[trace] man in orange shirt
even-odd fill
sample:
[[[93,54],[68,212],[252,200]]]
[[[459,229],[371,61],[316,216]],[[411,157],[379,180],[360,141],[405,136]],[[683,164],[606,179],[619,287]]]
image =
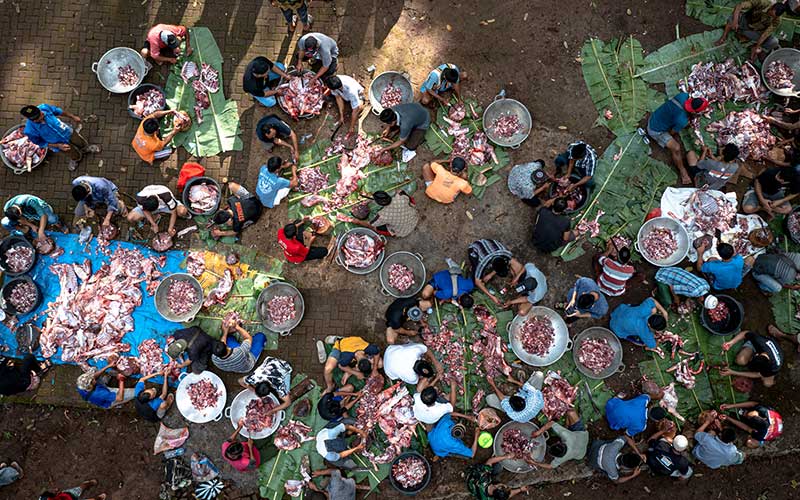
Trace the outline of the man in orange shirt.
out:
[[[159,158],[164,158],[171,153],[171,149],[163,152],[172,139],[180,131],[174,125],[172,131],[163,139],[160,138],[159,133],[160,126],[159,119],[164,116],[177,113],[175,111],[167,110],[162,110],[149,115],[143,119],[131,144],[139,156],[151,166],[158,155]]]
[[[472,190],[471,186],[467,180],[468,172],[466,163],[464,159],[460,157],[454,157],[450,163],[450,170],[438,163],[434,162],[424,165],[422,173],[427,187],[425,192],[428,197],[441,203],[448,204],[454,202],[459,193],[471,194]]]

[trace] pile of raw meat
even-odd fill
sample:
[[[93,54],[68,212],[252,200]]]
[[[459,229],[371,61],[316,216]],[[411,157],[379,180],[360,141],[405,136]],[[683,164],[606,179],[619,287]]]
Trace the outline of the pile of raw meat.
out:
[[[195,79],[192,83],[192,87],[195,95],[195,103],[194,108],[196,120],[198,124],[202,124],[203,120],[203,110],[210,108],[210,100],[207,89],[199,79]]]
[[[130,106],[130,108],[138,117],[145,117],[157,111],[164,109],[166,102],[164,94],[157,89],[153,88],[136,96],[136,103]]]
[[[313,430],[301,421],[290,420],[287,424],[279,428],[276,433],[273,442],[278,449],[286,451],[290,451],[299,448],[303,442],[308,441],[315,438],[309,436]]]
[[[615,356],[615,352],[606,338],[590,338],[582,341],[578,350],[578,362],[596,375],[598,375],[611,366]]]
[[[164,356],[164,350],[154,338],[143,340],[137,347],[139,355],[136,359],[136,364],[140,373],[144,376],[156,373],[163,372],[165,367],[163,362]],[[178,377],[180,372],[177,368],[177,362],[171,361],[168,366],[171,370],[173,376]],[[171,338],[167,338],[167,343],[171,342]]]
[[[724,301],[719,301],[717,306],[713,309],[708,309],[707,312],[709,317],[713,323],[721,323],[727,320],[730,314],[730,311],[727,305]]]
[[[739,158],[743,160],[749,159],[760,160],[765,157],[776,143],[776,138],[770,132],[770,125],[768,121],[750,108],[739,112],[731,112],[722,120],[709,124],[706,131],[716,134],[716,142],[720,147],[733,142],[739,147],[740,153]]]
[[[800,237],[800,212],[794,211],[788,215],[787,224],[790,234],[796,238]]]
[[[196,116],[197,123],[201,124],[203,120],[203,110],[210,108],[209,92],[214,93],[219,90],[219,76],[217,71],[211,66],[202,62],[202,70],[198,68],[197,64],[192,61],[186,61],[182,67],[180,75],[186,85],[191,84],[195,98],[195,104],[193,108]]]
[[[23,281],[19,281],[11,290],[7,301],[13,306],[16,312],[20,314],[24,314],[30,312],[34,307],[36,303],[38,295],[38,291],[35,284],[29,281],[25,280]]]
[[[717,195],[707,190],[702,189],[695,192],[695,194],[690,198],[687,213],[688,219],[683,219],[689,226],[692,222],[701,231],[706,234],[713,234],[718,230],[724,233],[736,225],[736,217],[737,209],[735,203],[723,195]]]
[[[582,218],[575,228],[578,235],[589,235],[589,237],[594,238],[600,235],[601,229],[599,223],[599,219],[604,213],[603,211],[598,209],[595,219]],[[577,189],[573,191],[580,191]]]
[[[320,80],[316,79],[312,85],[311,81],[313,74],[304,74],[302,77],[296,76],[291,77],[288,83],[278,87],[286,90],[279,99],[285,111],[294,118],[303,117],[319,114],[324,104],[324,96],[326,89]]]
[[[117,370],[125,376],[129,377],[140,372],[140,368],[138,358],[130,356],[125,356],[119,358],[116,364]]]
[[[198,381],[187,385],[187,394],[193,407],[199,411],[214,407],[217,403],[222,393],[208,378],[203,378]]]
[[[321,171],[319,167],[301,169],[298,173],[298,182],[300,190],[309,193],[317,193],[328,186],[329,179],[329,175]]]
[[[267,414],[278,405],[270,398],[267,399],[257,398],[250,401],[247,405],[245,415],[245,428],[252,433],[257,433],[272,426],[276,417],[276,414]]]
[[[37,253],[41,255],[47,255],[54,251],[56,247],[55,243],[53,239],[49,237],[45,237],[41,239],[39,238],[34,239],[33,242],[34,247]]]
[[[448,125],[447,133],[454,137],[452,148],[451,158],[458,157],[465,159],[468,165],[475,165],[479,166],[490,162],[499,163],[493,146],[489,143],[485,133],[477,130],[470,141],[470,127],[460,124],[466,117],[466,104],[460,103],[450,108],[448,115],[443,118]],[[470,103],[471,118],[477,119],[477,114]]]
[[[196,212],[204,213],[215,209],[216,208],[220,198],[220,190],[215,184],[197,183],[190,186],[188,197],[191,209]]]
[[[531,316],[522,323],[519,332],[519,336],[522,346],[527,353],[537,356],[544,356],[549,352],[553,345],[555,340],[555,331],[551,320],[545,316]]]
[[[182,316],[190,312],[196,305],[200,298],[197,291],[191,282],[187,280],[175,279],[169,285],[166,298],[169,309],[175,316]]]
[[[132,86],[136,85],[139,81],[139,77],[137,73],[133,67],[129,63],[128,65],[122,66],[118,68],[118,82],[122,85],[126,87]]]
[[[396,482],[406,489],[413,489],[417,486],[422,483],[427,474],[427,468],[423,460],[415,455],[398,461],[392,465],[392,476]]]
[[[351,267],[362,269],[370,266],[375,263],[383,251],[384,243],[366,234],[350,234],[341,247],[345,265]]]
[[[203,252],[191,252],[187,255],[186,268],[186,272],[198,279],[206,270],[205,263],[205,258]]]
[[[191,124],[191,118],[187,112],[182,110],[178,110],[174,116],[173,121],[173,125],[176,129],[180,130],[184,130],[188,129]]]
[[[220,278],[216,285],[206,296],[203,306],[207,308],[215,305],[224,305],[227,301],[229,295],[233,287],[233,276],[230,269],[225,269],[222,278]]]
[[[512,113],[502,113],[495,118],[489,127],[489,131],[495,136],[504,139],[508,139],[524,131],[523,125],[516,114]]]
[[[412,413],[413,399],[404,385],[400,381],[382,392],[382,378],[378,376],[369,380],[377,379],[370,388],[369,397],[367,393],[367,387],[363,390],[364,394],[356,410],[357,427],[371,433],[376,423],[386,437],[388,442],[382,454],[376,455],[371,452],[369,444],[363,453],[364,457],[375,463],[388,463],[395,459],[404,449],[409,447],[418,422]]]
[[[151,248],[158,252],[164,252],[172,248],[174,242],[172,236],[167,232],[160,232],[154,236],[151,241]]]
[[[524,459],[531,458],[531,453],[533,449],[534,442],[519,429],[515,428],[505,429],[502,435],[502,450],[504,454],[510,454],[519,459]]]
[[[200,76],[200,72],[198,68],[196,63],[192,61],[186,61],[183,65],[181,71],[181,77],[186,85],[193,78]]]
[[[678,85],[681,90],[689,93],[692,98],[701,97],[707,99],[711,104],[729,101],[741,101],[750,103],[763,100],[767,91],[762,84],[758,71],[748,62],[739,67],[732,58],[720,63],[708,62],[695,64],[687,79],[679,81]]]
[[[786,90],[790,92],[794,90],[794,85],[793,81],[795,76],[794,70],[788,65],[785,62],[776,60],[769,64],[765,71],[765,77],[769,86],[776,90]]]
[[[567,205],[567,210],[574,211],[581,207],[585,200],[586,196],[585,188],[581,187],[569,190],[571,183],[570,179],[563,178],[559,180],[555,187],[554,196],[558,198],[565,197]]]
[[[465,347],[463,342],[456,335],[455,331],[449,328],[449,320],[443,320],[438,332],[436,334],[426,327],[423,331],[422,336],[423,343],[433,352],[445,368],[442,377],[443,385],[448,385],[454,381],[459,389],[463,394],[465,363]]]
[[[566,380],[555,374],[550,373],[545,380],[542,391],[544,400],[543,414],[550,420],[558,420],[572,407],[577,395],[577,388],[573,387]]]
[[[208,92],[215,93],[219,90],[220,85],[219,80],[219,73],[209,64],[205,63],[201,63],[200,78],[201,82]]]
[[[642,250],[651,258],[655,260],[665,260],[672,256],[678,249],[678,242],[673,231],[664,227],[655,227],[643,238],[642,245]]]
[[[402,104],[403,96],[401,88],[399,86],[395,86],[393,82],[389,82],[380,95],[380,104],[384,109],[393,107],[397,105]]]
[[[0,147],[4,156],[10,161],[20,167],[24,167],[27,163],[27,159],[31,158],[32,164],[34,165],[41,161],[47,152],[45,148],[41,148],[29,140],[27,136],[23,133],[25,127],[19,127],[3,138],[0,142]]]
[[[485,306],[480,305],[473,307],[473,313],[476,319],[481,326],[480,338],[474,340],[471,347],[473,352],[481,357],[481,367],[474,370],[479,377],[485,376],[493,378],[500,376],[504,376],[508,377],[511,373],[511,368],[504,359],[504,355],[507,350],[506,344],[497,333],[497,319]]]
[[[7,250],[5,256],[6,269],[12,273],[21,273],[30,269],[33,264],[34,258],[34,249],[26,245],[15,245]]]
[[[414,273],[410,268],[402,264],[394,263],[389,267],[388,274],[388,284],[393,288],[399,292],[404,292],[413,286],[415,282]]]
[[[52,357],[58,348],[62,349],[61,359],[66,362],[81,362],[94,358],[107,358],[113,354],[129,351],[130,345],[122,343],[122,338],[134,329],[133,311],[142,303],[142,282],[147,290],[151,290],[161,276],[159,268],[165,264],[166,258],[145,257],[137,250],[117,247],[109,259],[93,274],[90,261],[86,260],[83,264],[52,264],[49,269],[58,277],[60,288],[59,296],[48,304],[47,315],[40,338],[42,355],[47,358]]]
[[[296,316],[296,310],[294,297],[286,295],[275,295],[268,303],[267,307],[269,320],[275,325],[283,325],[294,319]]]

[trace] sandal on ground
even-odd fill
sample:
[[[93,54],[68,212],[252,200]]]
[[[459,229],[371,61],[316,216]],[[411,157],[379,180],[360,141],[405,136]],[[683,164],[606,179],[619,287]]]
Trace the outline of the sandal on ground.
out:
[[[71,171],[76,171],[79,164],[79,161],[75,160],[70,160],[68,165],[68,169]]]
[[[327,352],[326,354],[324,343],[320,340],[319,339],[316,343],[317,352],[318,356],[318,359],[320,363],[325,363],[327,358]]]

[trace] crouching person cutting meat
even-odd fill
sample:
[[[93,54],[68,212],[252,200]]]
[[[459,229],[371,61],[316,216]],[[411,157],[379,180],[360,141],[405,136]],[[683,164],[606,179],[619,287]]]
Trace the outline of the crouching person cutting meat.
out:
[[[114,365],[111,363],[99,371],[91,371],[80,375],[77,380],[76,387],[78,392],[82,399],[100,408],[109,409],[123,404],[132,400],[135,396],[135,389],[131,388],[125,388],[125,378],[122,374],[117,375],[118,387],[114,388],[109,388],[105,383],[98,380],[105,375],[107,377],[106,372]]]
[[[243,230],[256,222],[262,215],[263,207],[257,196],[252,194],[245,188],[241,185],[232,181],[228,183],[228,188],[232,195],[228,200],[228,207],[220,210],[213,216],[213,221],[216,226],[220,226],[212,229],[211,234],[214,238],[229,237],[238,237]]]
[[[167,231],[170,236],[176,236],[175,224],[178,217],[189,219],[190,215],[186,207],[181,202],[177,200],[172,192],[167,186],[161,185],[150,185],[142,189],[136,196],[137,206],[128,213],[127,220],[132,223],[136,223],[145,220],[149,223],[154,234],[159,234],[159,228],[158,223],[154,215],[169,214],[169,223]]]
[[[383,138],[398,137],[395,142],[382,148],[380,152],[389,151],[401,147],[414,152],[422,143],[430,123],[430,116],[428,110],[418,103],[407,103],[398,105],[382,111],[379,116],[380,121],[384,124]]]
[[[279,229],[277,235],[279,245],[283,248],[284,255],[289,262],[296,264],[308,261],[323,259],[328,256],[336,241],[333,237],[329,243],[328,247],[312,246],[318,235],[311,226],[305,228],[305,224],[311,220],[307,217],[298,221],[292,222]],[[304,235],[307,231],[308,235]]]
[[[147,116],[141,122],[131,145],[141,159],[150,165],[152,165],[156,159],[163,159],[167,157],[172,153],[172,149],[169,144],[177,133],[181,131],[178,126],[173,126],[172,130],[162,139],[160,133],[160,124],[159,119],[165,116],[173,115],[177,115],[177,111],[171,110],[166,110],[162,111],[158,111]]]
[[[57,216],[50,205],[42,199],[33,195],[25,194],[20,194],[9,199],[4,206],[4,215],[1,226],[10,232],[19,229],[24,233],[35,233],[37,238],[42,240],[46,238],[44,231],[48,225],[54,225],[59,229],[66,229]]]
[[[161,421],[174,402],[174,394],[168,394],[168,377],[171,369],[167,369],[160,373],[157,372],[141,378],[137,383],[134,390],[135,399],[134,403],[138,414],[147,421],[156,422]],[[154,388],[146,388],[145,381],[158,376],[163,376],[163,381],[160,393]]]
[[[522,383],[512,378],[509,381],[519,386],[519,389],[514,395],[508,396],[499,389],[492,378],[486,379],[494,392],[486,397],[486,401],[488,405],[503,411],[514,421],[523,423],[528,422],[535,418],[544,407],[544,400],[541,389],[544,378],[543,372],[535,372],[528,381]]]
[[[527,494],[530,491],[528,486],[517,488],[513,488],[502,483],[496,481],[497,477],[502,471],[500,464],[503,460],[515,458],[512,454],[489,458],[484,464],[475,464],[471,465],[466,469],[465,474],[468,489],[472,496],[479,500],[507,500],[523,493]]]
[[[178,366],[179,369],[190,366],[192,373],[198,374],[206,370],[210,362],[215,343],[220,343],[207,334],[198,327],[189,327],[191,328],[179,329],[173,333],[174,340],[167,348],[167,352],[170,357],[176,361],[182,360]],[[186,359],[182,359],[185,353]]]
[[[655,333],[663,332],[667,326],[668,312],[654,298],[648,298],[639,305],[621,304],[611,312],[610,321],[610,330],[621,339],[627,340],[637,345],[642,345],[648,350],[654,350],[657,346],[655,338]]]
[[[245,418],[241,418],[236,429],[233,433],[226,441],[222,443],[221,450],[224,460],[239,472],[246,472],[256,470],[260,465],[260,452],[255,446],[252,438],[248,437],[247,441],[243,443],[239,441],[239,435],[245,424]]]
[[[123,201],[119,199],[117,186],[107,178],[86,176],[80,176],[72,181],[72,197],[77,203],[74,213],[77,218],[95,218],[97,208],[105,206],[106,214],[102,222],[103,227],[110,225],[113,215],[127,216],[127,209]]]

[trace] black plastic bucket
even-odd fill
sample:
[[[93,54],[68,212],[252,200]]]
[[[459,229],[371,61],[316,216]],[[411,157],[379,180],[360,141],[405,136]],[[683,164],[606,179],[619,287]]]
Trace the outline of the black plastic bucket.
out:
[[[718,322],[713,322],[709,316],[707,311],[704,307],[701,313],[701,324],[714,335],[726,336],[738,333],[740,331],[744,317],[744,312],[742,304],[730,296],[724,295],[716,295],[717,299],[727,305],[729,310],[729,315],[725,320]]]
[[[401,460],[408,458],[419,458],[424,464],[426,469],[426,473],[421,483],[411,488],[406,488],[396,481],[390,469],[389,475],[390,483],[397,491],[405,495],[414,496],[426,488],[430,482],[432,473],[431,465],[424,456],[414,451],[410,451],[402,454],[393,460],[392,467]]]
[[[210,216],[216,213],[221,202],[223,192],[218,182],[210,177],[200,176],[192,178],[186,182],[182,195],[182,200],[187,209],[191,214],[201,216]],[[216,203],[212,209],[204,212],[191,209],[191,204],[189,200],[189,194],[191,187],[197,184],[202,184],[204,183],[216,186],[219,191],[219,196]]]
[[[27,314],[37,309],[41,303],[42,299],[42,292],[33,280],[26,276],[21,276],[10,280],[2,287],[2,295],[4,303],[4,309],[7,313],[12,315],[21,314]],[[32,308],[28,311],[17,311],[15,307],[8,300],[14,287],[18,284],[23,282],[29,282],[33,284],[36,291],[36,299]]]
[[[137,96],[153,89],[158,90],[161,94],[165,96],[165,103],[159,110],[163,110],[167,109],[166,99],[166,95],[163,89],[155,84],[145,83],[131,91],[128,96],[128,106],[127,110],[129,115],[136,120],[142,120],[145,116],[138,116],[131,110],[131,106],[135,105]]]
[[[33,245],[24,237],[17,235],[11,235],[4,239],[0,243],[0,268],[10,277],[15,277],[23,275],[29,272],[35,265],[37,257],[37,253]],[[10,249],[17,246],[25,246],[31,248],[33,251],[33,258],[30,266],[25,270],[18,272],[12,272],[7,269],[6,260],[6,252]]]

